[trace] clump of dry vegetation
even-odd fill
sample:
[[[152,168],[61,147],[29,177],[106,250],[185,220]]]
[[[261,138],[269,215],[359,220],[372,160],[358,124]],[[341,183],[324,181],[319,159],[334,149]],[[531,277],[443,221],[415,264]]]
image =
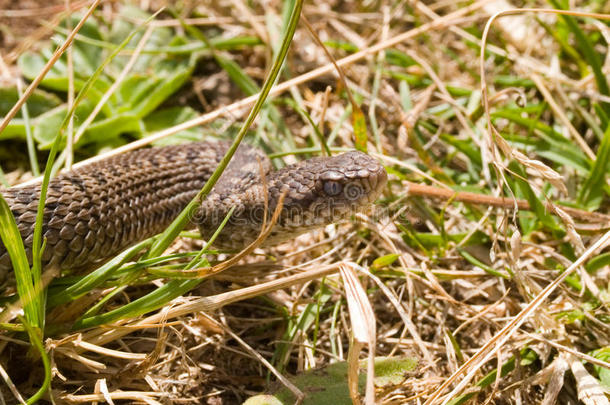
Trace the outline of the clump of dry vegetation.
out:
[[[65,274],[48,284],[42,334],[29,325],[36,316],[17,317],[22,307],[14,287],[5,286],[0,347],[3,404],[31,398],[46,380],[51,386],[42,399],[59,403],[117,402],[235,404],[253,395],[287,386],[294,392],[312,393],[288,377],[338,362],[374,356],[417,360],[418,366],[374,390],[378,403],[607,404],[610,387],[610,254],[607,249],[610,227],[608,169],[610,153],[610,75],[608,5],[601,1],[576,2],[573,11],[601,14],[590,16],[523,11],[489,20],[493,14],[515,7],[558,9],[568,4],[562,1],[508,3],[502,0],[470,2],[348,2],[306,1],[280,77],[244,141],[265,149],[277,167],[329,151],[362,148],[385,164],[391,180],[372,211],[355,215],[350,223],[332,225],[272,249],[257,249],[238,264],[210,277],[183,279],[185,267],[204,245],[193,232],[184,232],[169,248],[138,261],[138,254],[153,242],[139,244],[122,264],[112,262],[90,274]],[[0,135],[1,182],[14,185],[40,175],[57,146],[57,163],[65,165],[146,145],[235,137],[274,63],[295,4],[291,2],[173,2],[141,0],[137,5],[103,1],[93,12],[69,49],[55,64],[21,110]],[[36,3],[1,1],[3,113],[5,116],[80,21],[91,3],[76,1]],[[86,119],[114,82],[119,87],[90,122]],[[206,249],[203,256],[211,265],[228,260],[229,255]],[[329,385],[340,384],[341,400],[350,402],[343,370]],[[76,119],[63,121],[77,99]]]

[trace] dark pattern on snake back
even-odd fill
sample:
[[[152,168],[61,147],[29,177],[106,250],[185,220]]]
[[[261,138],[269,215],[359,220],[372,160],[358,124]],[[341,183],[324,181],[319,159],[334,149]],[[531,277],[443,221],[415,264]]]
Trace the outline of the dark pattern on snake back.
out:
[[[202,142],[144,149],[115,156],[57,176],[50,183],[44,212],[43,235],[47,242],[42,257],[43,267],[56,266],[62,269],[86,268],[108,259],[137,242],[163,231],[198,193],[213,172],[230,145],[225,142]],[[333,157],[315,158],[271,172],[271,163],[262,151],[247,145],[242,145],[208,197],[191,219],[192,224],[198,226],[204,238],[209,238],[232,207],[235,212],[215,243],[219,247],[239,248],[257,238],[263,221],[266,193],[270,213],[276,207],[280,194],[285,193],[282,214],[267,242],[273,244],[292,238],[301,233],[338,220],[369,205],[377,198],[386,182],[386,171],[372,157],[359,152],[350,152]],[[40,195],[40,185],[12,188],[1,191],[15,218],[30,260],[36,211]],[[0,278],[13,268],[4,245],[0,241]]]

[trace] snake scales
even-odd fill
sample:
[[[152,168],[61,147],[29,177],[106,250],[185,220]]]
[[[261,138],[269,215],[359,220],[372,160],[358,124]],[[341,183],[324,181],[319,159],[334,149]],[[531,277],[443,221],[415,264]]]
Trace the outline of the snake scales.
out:
[[[43,266],[57,266],[63,269],[86,268],[111,257],[133,244],[163,231],[196,195],[208,179],[229,147],[227,142],[202,142],[188,144],[144,149],[115,156],[57,176],[50,183],[44,212],[43,235],[47,244],[42,256]],[[260,232],[267,193],[269,212],[273,212],[282,193],[286,193],[280,217],[266,243],[273,244],[292,238],[302,232],[331,223],[367,206],[377,198],[388,179],[385,170],[376,160],[361,152],[350,152],[332,157],[313,158],[273,172],[268,158],[261,150],[242,144],[212,191],[191,219],[191,223],[198,226],[204,238],[209,238],[231,208],[235,207],[231,218],[215,242],[215,246],[238,248],[254,240]],[[15,218],[30,260],[36,211],[40,195],[40,185],[2,190]],[[0,279],[12,269],[11,260],[4,246],[0,241]]]

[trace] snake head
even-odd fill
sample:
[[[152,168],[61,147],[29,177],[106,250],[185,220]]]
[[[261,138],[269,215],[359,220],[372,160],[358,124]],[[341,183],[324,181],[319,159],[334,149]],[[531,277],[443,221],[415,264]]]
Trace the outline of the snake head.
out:
[[[270,210],[275,209],[281,194],[285,195],[281,214],[267,244],[272,244],[278,241],[289,239],[302,232],[342,220],[353,214],[369,207],[380,195],[387,182],[387,173],[381,164],[369,155],[356,151],[352,151],[337,156],[313,158],[284,168],[273,173],[269,179],[269,202]],[[288,238],[281,237],[288,234]]]
[[[381,193],[387,181],[387,173],[378,161],[362,152],[352,151],[337,156],[312,158],[283,168],[265,175],[257,185],[242,189],[226,182],[218,189],[222,192],[211,195],[204,204],[204,214],[198,223],[199,227],[205,238],[210,236],[229,209],[234,208],[232,217],[218,237],[215,246],[238,248],[246,245],[257,237],[261,229],[266,213],[268,221],[279,203],[281,196],[284,196],[281,212],[276,224],[264,244],[268,246],[291,239],[304,232],[339,221],[370,206]]]

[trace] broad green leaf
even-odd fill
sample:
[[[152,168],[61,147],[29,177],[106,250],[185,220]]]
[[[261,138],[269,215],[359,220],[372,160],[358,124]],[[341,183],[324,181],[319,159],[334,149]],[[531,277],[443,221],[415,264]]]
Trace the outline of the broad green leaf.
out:
[[[26,52],[19,57],[18,62],[19,67],[24,76],[30,80],[34,80],[42,70],[48,59],[44,54]],[[58,61],[42,80],[40,85],[49,89],[63,92],[67,92],[69,87],[69,83],[67,71],[65,65]],[[108,89],[110,85],[109,81],[100,77],[94,84],[89,96],[96,96],[96,100],[100,98],[104,91]],[[90,74],[81,74],[75,70],[74,86],[76,91],[81,90]],[[46,56],[50,56],[49,52]]]
[[[311,370],[303,373],[293,378],[292,381],[306,396],[301,405],[352,405],[347,382],[347,362],[338,362],[317,370]],[[295,399],[292,393],[286,389],[282,389],[274,395],[284,404],[293,404]],[[358,380],[360,390],[363,389],[366,377],[366,373],[360,373]]]
[[[376,387],[382,387],[397,386],[404,381],[408,373],[414,371],[418,364],[417,359],[410,357],[376,357],[374,361],[374,367],[375,377],[374,382]],[[366,361],[363,361],[362,367],[366,368]]]
[[[102,63],[103,56],[101,48],[84,43],[77,40],[72,44],[72,53],[75,72],[82,77],[87,77],[93,74],[98,66]],[[104,40],[103,36],[99,28],[99,22],[93,17],[89,17],[79,31],[79,35],[96,40]],[[74,14],[70,17],[71,21],[71,27],[75,27],[83,17],[78,14]],[[68,28],[65,19],[60,26]],[[67,61],[66,54],[61,57],[62,62]],[[66,36],[61,35],[62,43]]]
[[[144,120],[145,133],[142,134],[143,137],[156,132],[179,124],[195,118],[199,115],[197,112],[189,107],[171,107],[171,108],[160,110],[146,117]],[[202,132],[199,126],[181,131],[173,135],[166,137],[154,142],[153,145],[160,146],[179,143],[198,141],[202,139]]]
[[[273,395],[268,395],[264,394],[262,395],[257,395],[253,397],[248,398],[242,405],[286,405]]]
[[[139,133],[144,130],[142,121],[138,116],[133,113],[124,113],[97,121],[91,124],[85,132],[82,138],[78,141],[77,145],[81,146],[91,143],[104,143],[125,133]]]
[[[158,83],[158,79],[151,78],[150,74],[142,73],[134,73],[130,75],[122,82],[117,91],[117,95],[122,105],[119,106],[119,111],[123,112],[131,110],[133,106],[142,102],[154,88]]]
[[[54,141],[63,123],[67,113],[67,107],[64,105],[49,111],[41,115],[34,120],[34,127],[33,134],[34,138],[39,145],[39,149],[44,150],[48,150]],[[76,109],[75,115],[77,122],[85,119],[88,114],[92,111],[93,105],[89,102],[86,101],[78,105]]]
[[[337,362],[322,368],[310,370],[291,378],[291,382],[305,394],[302,405],[352,405],[352,401],[349,395],[347,376],[348,368],[347,362]],[[417,359],[408,357],[377,357],[374,361],[375,376],[374,383],[377,387],[388,388],[399,385],[409,373],[415,370],[418,364]],[[273,400],[267,396],[268,403],[275,404],[274,400],[279,400],[281,404],[293,404],[295,399],[292,393],[287,388],[282,388],[272,396]],[[360,365],[361,371],[358,377],[358,389],[362,392],[366,378],[366,361],[362,361]],[[258,402],[245,402],[249,404]]]
[[[160,47],[165,47],[173,42],[183,44],[172,29],[164,27],[156,27],[146,42],[143,52],[139,56],[132,70],[132,74],[148,74],[151,69],[156,69],[156,65],[168,56],[164,54],[148,53],[146,51],[157,51]],[[151,17],[151,15],[134,6],[127,5],[120,8],[119,17],[113,20],[108,37],[109,43],[118,45],[134,31],[138,27],[131,21],[135,18],[145,21]],[[111,68],[116,71],[122,70],[132,56],[129,54],[117,56],[110,64]],[[128,49],[136,49],[144,34],[143,30],[134,35],[126,47]]]
[[[27,79],[32,80],[42,71],[47,61],[41,54],[26,52],[19,57],[18,61],[18,65],[22,73]],[[43,86],[53,90],[63,91],[67,91],[68,87],[67,72],[64,70],[59,68],[60,65],[56,64],[47,74],[40,84]],[[77,78],[75,78],[74,84],[76,88],[82,88],[84,81]]]
[[[46,92],[37,88],[27,100],[28,109],[30,117],[35,117],[52,108],[56,107],[61,104],[61,99],[54,94]],[[16,87],[0,87],[0,115],[5,116],[18,100],[20,98]],[[21,111],[16,115],[17,119],[21,117]]]
[[[0,141],[4,140],[15,139],[21,139],[26,140],[26,129],[24,119],[14,118],[0,134]]]

